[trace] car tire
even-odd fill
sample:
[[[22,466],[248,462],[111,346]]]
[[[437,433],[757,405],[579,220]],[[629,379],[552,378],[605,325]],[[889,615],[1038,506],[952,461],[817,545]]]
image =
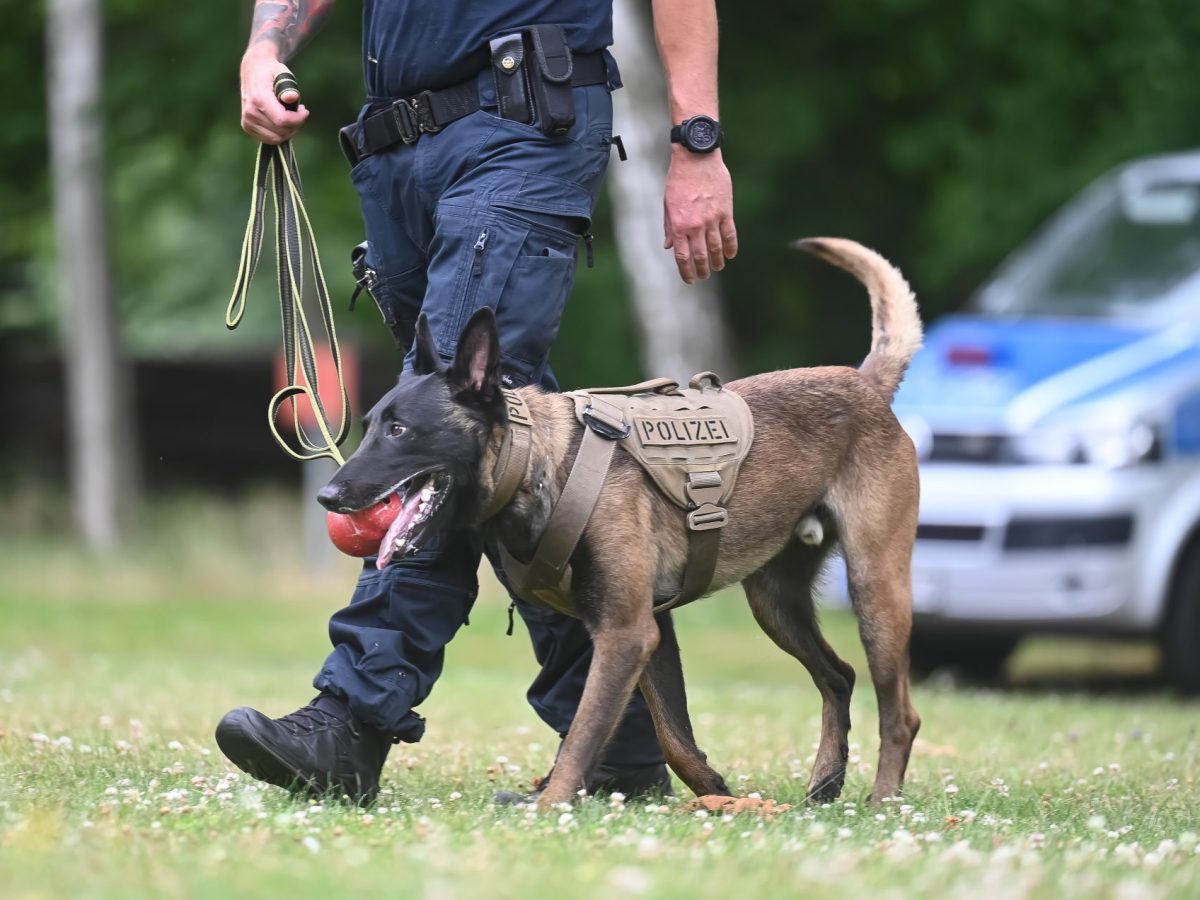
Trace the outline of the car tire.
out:
[[[950,670],[965,680],[975,683],[990,683],[1002,680],[1005,664],[1021,639],[1015,636],[943,632],[914,631],[910,646],[911,671],[914,678],[923,679],[941,670]]]
[[[1164,671],[1171,684],[1184,693],[1193,694],[1200,693],[1200,539],[1195,539],[1185,550],[1174,579],[1167,616],[1161,638]]]

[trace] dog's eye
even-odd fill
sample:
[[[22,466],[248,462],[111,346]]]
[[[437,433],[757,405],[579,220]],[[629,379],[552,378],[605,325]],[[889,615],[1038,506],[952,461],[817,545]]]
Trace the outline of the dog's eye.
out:
[[[403,424],[393,422],[389,427],[388,432],[391,437],[398,437],[402,435],[407,431],[406,426],[402,425]]]

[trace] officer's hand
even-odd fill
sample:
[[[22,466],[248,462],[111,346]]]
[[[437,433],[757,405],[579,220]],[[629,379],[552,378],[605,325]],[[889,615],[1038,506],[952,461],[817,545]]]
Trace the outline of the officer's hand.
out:
[[[282,72],[289,71],[287,66],[278,60],[273,50],[262,43],[249,48],[242,59],[240,72],[241,94],[241,126],[246,133],[267,144],[279,144],[290,139],[309,116],[308,108],[300,104],[295,111],[288,110],[274,94],[274,79]],[[298,91],[290,90],[283,93],[282,102],[296,103],[300,100]]]
[[[695,154],[679,146],[674,146],[668,173],[664,201],[664,248],[674,248],[674,254],[681,278],[690,285],[697,278],[709,278],[710,272],[723,270],[726,260],[737,254],[737,239],[734,221],[731,178],[718,150],[708,155]]]

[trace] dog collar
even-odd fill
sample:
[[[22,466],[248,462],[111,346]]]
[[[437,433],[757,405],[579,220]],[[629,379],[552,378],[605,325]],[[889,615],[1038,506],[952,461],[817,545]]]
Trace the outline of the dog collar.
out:
[[[511,500],[527,471],[531,450],[532,419],[527,404],[515,390],[501,389],[506,405],[508,422],[494,469],[495,487],[480,520],[484,521],[496,515]]]

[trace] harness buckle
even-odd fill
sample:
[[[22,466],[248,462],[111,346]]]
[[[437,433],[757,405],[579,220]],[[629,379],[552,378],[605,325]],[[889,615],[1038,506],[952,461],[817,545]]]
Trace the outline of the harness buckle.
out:
[[[626,422],[607,413],[590,403],[583,411],[581,415],[588,427],[600,436],[609,440],[620,440],[628,437],[631,432],[631,426]]]
[[[726,525],[728,517],[727,510],[713,503],[705,503],[687,514],[687,523],[689,531],[703,531],[719,529]]]
[[[437,125],[435,120],[431,102],[432,91],[426,90],[408,100],[415,117],[415,124],[419,133],[436,133],[441,131],[441,126]]]
[[[420,130],[414,109],[409,100],[400,99],[393,102],[391,107],[393,118],[398,130],[400,139],[405,145],[410,145],[416,142],[420,136]]]
[[[719,502],[724,491],[722,479],[719,472],[713,471],[694,471],[688,473],[685,485],[685,493],[689,501],[697,507],[711,506]]]

